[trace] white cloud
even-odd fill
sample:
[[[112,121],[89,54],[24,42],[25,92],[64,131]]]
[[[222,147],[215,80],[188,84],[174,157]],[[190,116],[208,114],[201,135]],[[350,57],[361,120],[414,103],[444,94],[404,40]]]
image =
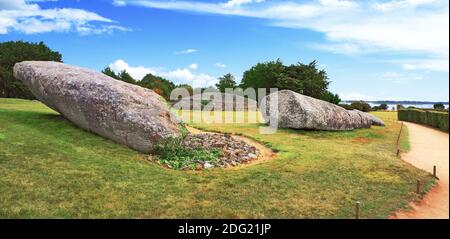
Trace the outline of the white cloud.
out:
[[[428,59],[412,60],[408,60],[403,63],[402,64],[403,69],[410,70],[428,70],[439,71],[448,72],[449,70],[449,60],[448,58],[444,59],[445,58],[441,59]]]
[[[76,28],[77,32],[81,34],[81,35],[96,34],[102,34],[104,33],[111,34],[115,31],[131,31],[129,30],[131,29],[120,26],[113,25],[101,26],[96,27],[87,25],[85,26],[77,26]]]
[[[191,64],[188,66],[189,68],[194,70],[198,69],[198,64],[194,63],[192,64]]]
[[[423,78],[423,76],[417,74],[413,74],[409,73],[408,74],[395,72],[386,72],[382,74],[380,78],[383,80],[392,81],[390,82],[399,83],[403,83],[418,80],[422,80]]]
[[[263,0],[229,0],[229,1],[223,4],[223,6],[228,7],[237,7],[245,4],[254,3],[260,3],[265,1]]]
[[[216,67],[222,68],[226,68],[226,65],[222,63],[218,62],[214,64]]]
[[[122,0],[113,0],[113,5],[115,6],[122,7],[120,6],[125,6],[126,4],[126,2]]]
[[[355,7],[358,5],[357,2],[350,0],[320,0],[321,5],[328,7]]]
[[[176,69],[176,70],[164,72],[158,72],[155,74],[165,78],[166,78],[176,83],[177,84],[189,84],[195,88],[203,87],[207,87],[213,85],[217,83],[217,79],[214,77],[204,73],[198,74],[194,74],[188,69]]]
[[[128,63],[120,59],[118,59],[113,63],[109,65],[110,68],[117,73],[121,72],[121,71],[125,70],[135,79],[140,80],[146,75],[149,73],[156,75],[158,71],[158,69],[149,67],[139,66],[133,67],[128,65]]]
[[[118,59],[113,63],[108,66],[117,73],[126,70],[134,79],[141,80],[146,74],[150,73],[157,76],[163,77],[167,79],[172,81],[177,84],[189,84],[195,87],[205,87],[213,85],[218,82],[216,78],[205,73],[197,74],[192,73],[189,69],[185,68],[177,69],[168,71],[163,68],[159,67],[132,66],[131,66],[126,62],[120,59]]]
[[[269,1],[259,4],[248,4],[254,1],[229,1],[225,3],[211,3],[195,1],[161,1],[144,0],[140,1],[130,1],[129,4],[153,8],[196,12],[203,13],[241,16],[266,19],[274,26],[303,29],[310,29],[324,34],[329,43],[316,47],[336,53],[353,54],[364,54],[382,51],[415,54],[421,57],[425,56],[434,61],[442,61],[439,65],[446,64],[448,69],[449,33],[449,13],[448,0],[393,0],[389,1],[381,0],[360,1],[346,0],[311,0],[302,2],[284,1]],[[429,70],[435,70],[434,63]],[[227,8],[226,4],[234,6]]]
[[[385,11],[395,10],[401,8],[408,8],[415,7],[423,5],[428,5],[439,1],[437,0],[395,0],[391,1],[383,2],[379,3],[375,3],[372,5],[375,9]]]
[[[187,50],[177,51],[173,53],[178,55],[181,54],[189,54],[194,53],[198,51],[197,49],[185,49]]]
[[[385,78],[390,78],[395,77],[393,78],[399,77],[399,74],[396,72],[386,72],[381,75]]]
[[[337,54],[354,55],[365,53],[369,52],[370,50],[358,44],[354,43],[337,43],[319,44],[316,43],[309,45],[313,48],[326,51]]]
[[[25,0],[25,2],[29,3],[38,2],[56,2],[59,0]]]
[[[184,68],[182,69],[175,69],[177,70],[161,73],[165,76],[176,81],[191,81],[195,78],[194,74],[190,72],[190,70]]]
[[[19,0],[0,0],[0,34],[7,34],[8,32],[15,31],[21,32],[27,34],[42,33],[55,31],[57,32],[72,31],[76,31],[82,34],[86,34],[111,32],[114,30],[124,31],[129,29],[115,25],[113,20],[101,16],[93,12],[80,9],[67,8],[42,9],[35,2],[41,2],[44,0],[35,0],[31,1]]]
[[[176,69],[176,70],[165,72],[160,72],[156,74],[179,84],[189,84],[195,88],[202,87],[207,87],[213,85],[217,83],[217,79],[214,77],[207,74],[202,73],[197,75],[192,73],[189,69]]]

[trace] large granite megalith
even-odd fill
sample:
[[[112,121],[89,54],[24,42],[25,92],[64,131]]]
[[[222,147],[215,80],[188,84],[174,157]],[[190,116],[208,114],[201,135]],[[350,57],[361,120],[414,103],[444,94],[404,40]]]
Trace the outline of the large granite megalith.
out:
[[[142,152],[151,152],[158,141],[170,135],[179,135],[179,125],[177,121],[172,121],[171,113],[164,99],[151,90],[116,80],[101,73],[82,68],[55,62],[35,61],[25,61],[14,65],[14,76],[22,81],[29,88],[36,98],[51,108],[57,111],[77,126]]]
[[[358,128],[367,128],[373,125],[383,126],[385,124],[380,119],[370,114],[356,110],[347,110],[337,105],[307,96],[305,96],[289,90],[282,90],[277,92],[267,96],[262,100],[261,104],[265,105],[265,114],[262,115],[267,122],[278,120],[278,127],[283,128],[305,129],[326,130],[352,130]],[[270,108],[270,100],[275,97],[273,94],[278,94],[278,110],[274,107]]]

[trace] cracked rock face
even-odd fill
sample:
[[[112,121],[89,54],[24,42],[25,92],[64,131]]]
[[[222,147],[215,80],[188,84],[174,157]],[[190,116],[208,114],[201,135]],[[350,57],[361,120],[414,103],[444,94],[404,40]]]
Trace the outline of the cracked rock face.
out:
[[[61,114],[66,118],[79,127],[97,134],[145,153],[151,152],[158,141],[170,135],[179,135],[179,120],[172,121],[169,109],[164,99],[151,90],[116,80],[101,73],[82,68],[55,62],[35,61],[25,61],[14,65],[14,76],[28,86],[37,99]]]
[[[305,129],[322,130],[352,130],[358,128],[368,128],[372,125],[384,126],[384,122],[371,114],[355,110],[347,110],[337,105],[307,96],[305,96],[289,90],[282,90],[275,93],[267,96],[262,100],[262,104],[266,106],[265,113],[263,116],[266,122],[278,121],[278,127],[283,128]],[[275,97],[273,94],[278,94],[278,111],[274,108],[270,108],[270,100]]]

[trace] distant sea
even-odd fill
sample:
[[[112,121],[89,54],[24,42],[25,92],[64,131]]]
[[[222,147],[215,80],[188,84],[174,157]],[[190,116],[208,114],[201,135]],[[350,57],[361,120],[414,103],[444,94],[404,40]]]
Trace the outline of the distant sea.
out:
[[[398,102],[400,103],[387,103],[389,111],[390,110],[391,110],[394,106],[396,110],[396,106],[399,104],[400,104],[407,108],[411,106],[417,108],[429,109],[433,108],[434,102],[420,103],[404,103]],[[372,107],[374,106],[378,106],[382,103],[376,102],[366,102],[369,103]],[[349,104],[353,101],[342,101],[342,103]],[[449,107],[449,104],[447,103],[443,103],[446,109],[447,108]]]

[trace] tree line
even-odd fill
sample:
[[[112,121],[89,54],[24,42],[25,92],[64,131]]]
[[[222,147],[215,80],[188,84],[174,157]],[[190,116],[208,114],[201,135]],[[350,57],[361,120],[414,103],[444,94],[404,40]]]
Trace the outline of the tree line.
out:
[[[218,82],[215,86],[219,91],[224,92],[228,88],[240,88],[244,90],[250,88],[264,88],[268,90],[271,88],[277,88],[280,90],[291,90],[298,93],[337,104],[341,102],[339,95],[331,92],[329,89],[330,82],[328,76],[325,70],[318,68],[317,61],[313,61],[307,64],[299,63],[289,65],[285,65],[280,59],[277,60],[258,63],[244,72],[242,80],[240,84],[237,83],[234,76],[229,73],[218,78]],[[19,81],[14,78],[12,71],[14,64],[21,61],[30,60],[53,61],[62,62],[62,57],[60,53],[49,48],[42,42],[38,43],[30,43],[21,41],[9,42],[0,43],[0,97],[8,97],[32,99],[34,98],[27,88]],[[175,88],[182,87],[187,89],[192,94],[193,90],[192,86],[186,84],[178,85],[162,77],[151,74],[147,74],[143,79],[134,79],[127,71],[115,72],[109,67],[107,67],[102,70],[104,74],[116,79],[150,89],[167,99],[169,99],[171,91]]]
[[[271,88],[277,88],[280,90],[289,90],[336,104],[339,104],[341,100],[338,94],[331,93],[328,89],[330,82],[325,71],[317,68],[317,62],[314,61],[308,64],[299,63],[286,66],[279,60],[259,63],[244,72],[243,78],[240,84],[237,84],[234,76],[229,73],[218,78],[218,83],[214,86],[221,92],[225,92],[225,89],[231,89],[240,88],[244,90],[250,88],[256,89],[260,88],[264,88],[268,90]],[[176,85],[172,82],[161,77],[150,74],[146,75],[143,79],[139,81],[134,79],[125,71],[120,72],[117,74],[108,67],[101,72],[116,79],[125,81],[129,83],[136,84],[153,90],[167,99],[169,98],[171,90],[177,87],[183,87],[188,88],[191,93],[193,88],[188,85]]]
[[[11,98],[15,98],[34,99],[34,97],[28,88],[20,81],[14,78],[13,73],[13,68],[16,62],[29,61],[33,60],[38,61],[51,61],[62,62],[62,56],[58,51],[53,51],[42,42],[36,43],[31,43],[20,41],[10,41],[6,42],[0,43],[0,97]]]
[[[219,83],[215,85],[222,93],[227,88],[236,88],[238,87],[244,90],[248,88],[258,89],[259,88],[265,88],[267,91],[271,88],[277,88],[280,90],[291,90],[295,92],[315,98],[327,101],[335,104],[339,104],[341,100],[338,94],[334,94],[328,90],[329,84],[331,83],[328,79],[327,73],[323,70],[317,68],[317,61],[313,61],[307,64],[300,63],[288,65],[284,65],[282,61],[279,58],[278,60],[258,63],[248,70],[244,72],[242,80],[240,84],[236,83],[235,79],[231,74],[227,74],[219,78]]]

